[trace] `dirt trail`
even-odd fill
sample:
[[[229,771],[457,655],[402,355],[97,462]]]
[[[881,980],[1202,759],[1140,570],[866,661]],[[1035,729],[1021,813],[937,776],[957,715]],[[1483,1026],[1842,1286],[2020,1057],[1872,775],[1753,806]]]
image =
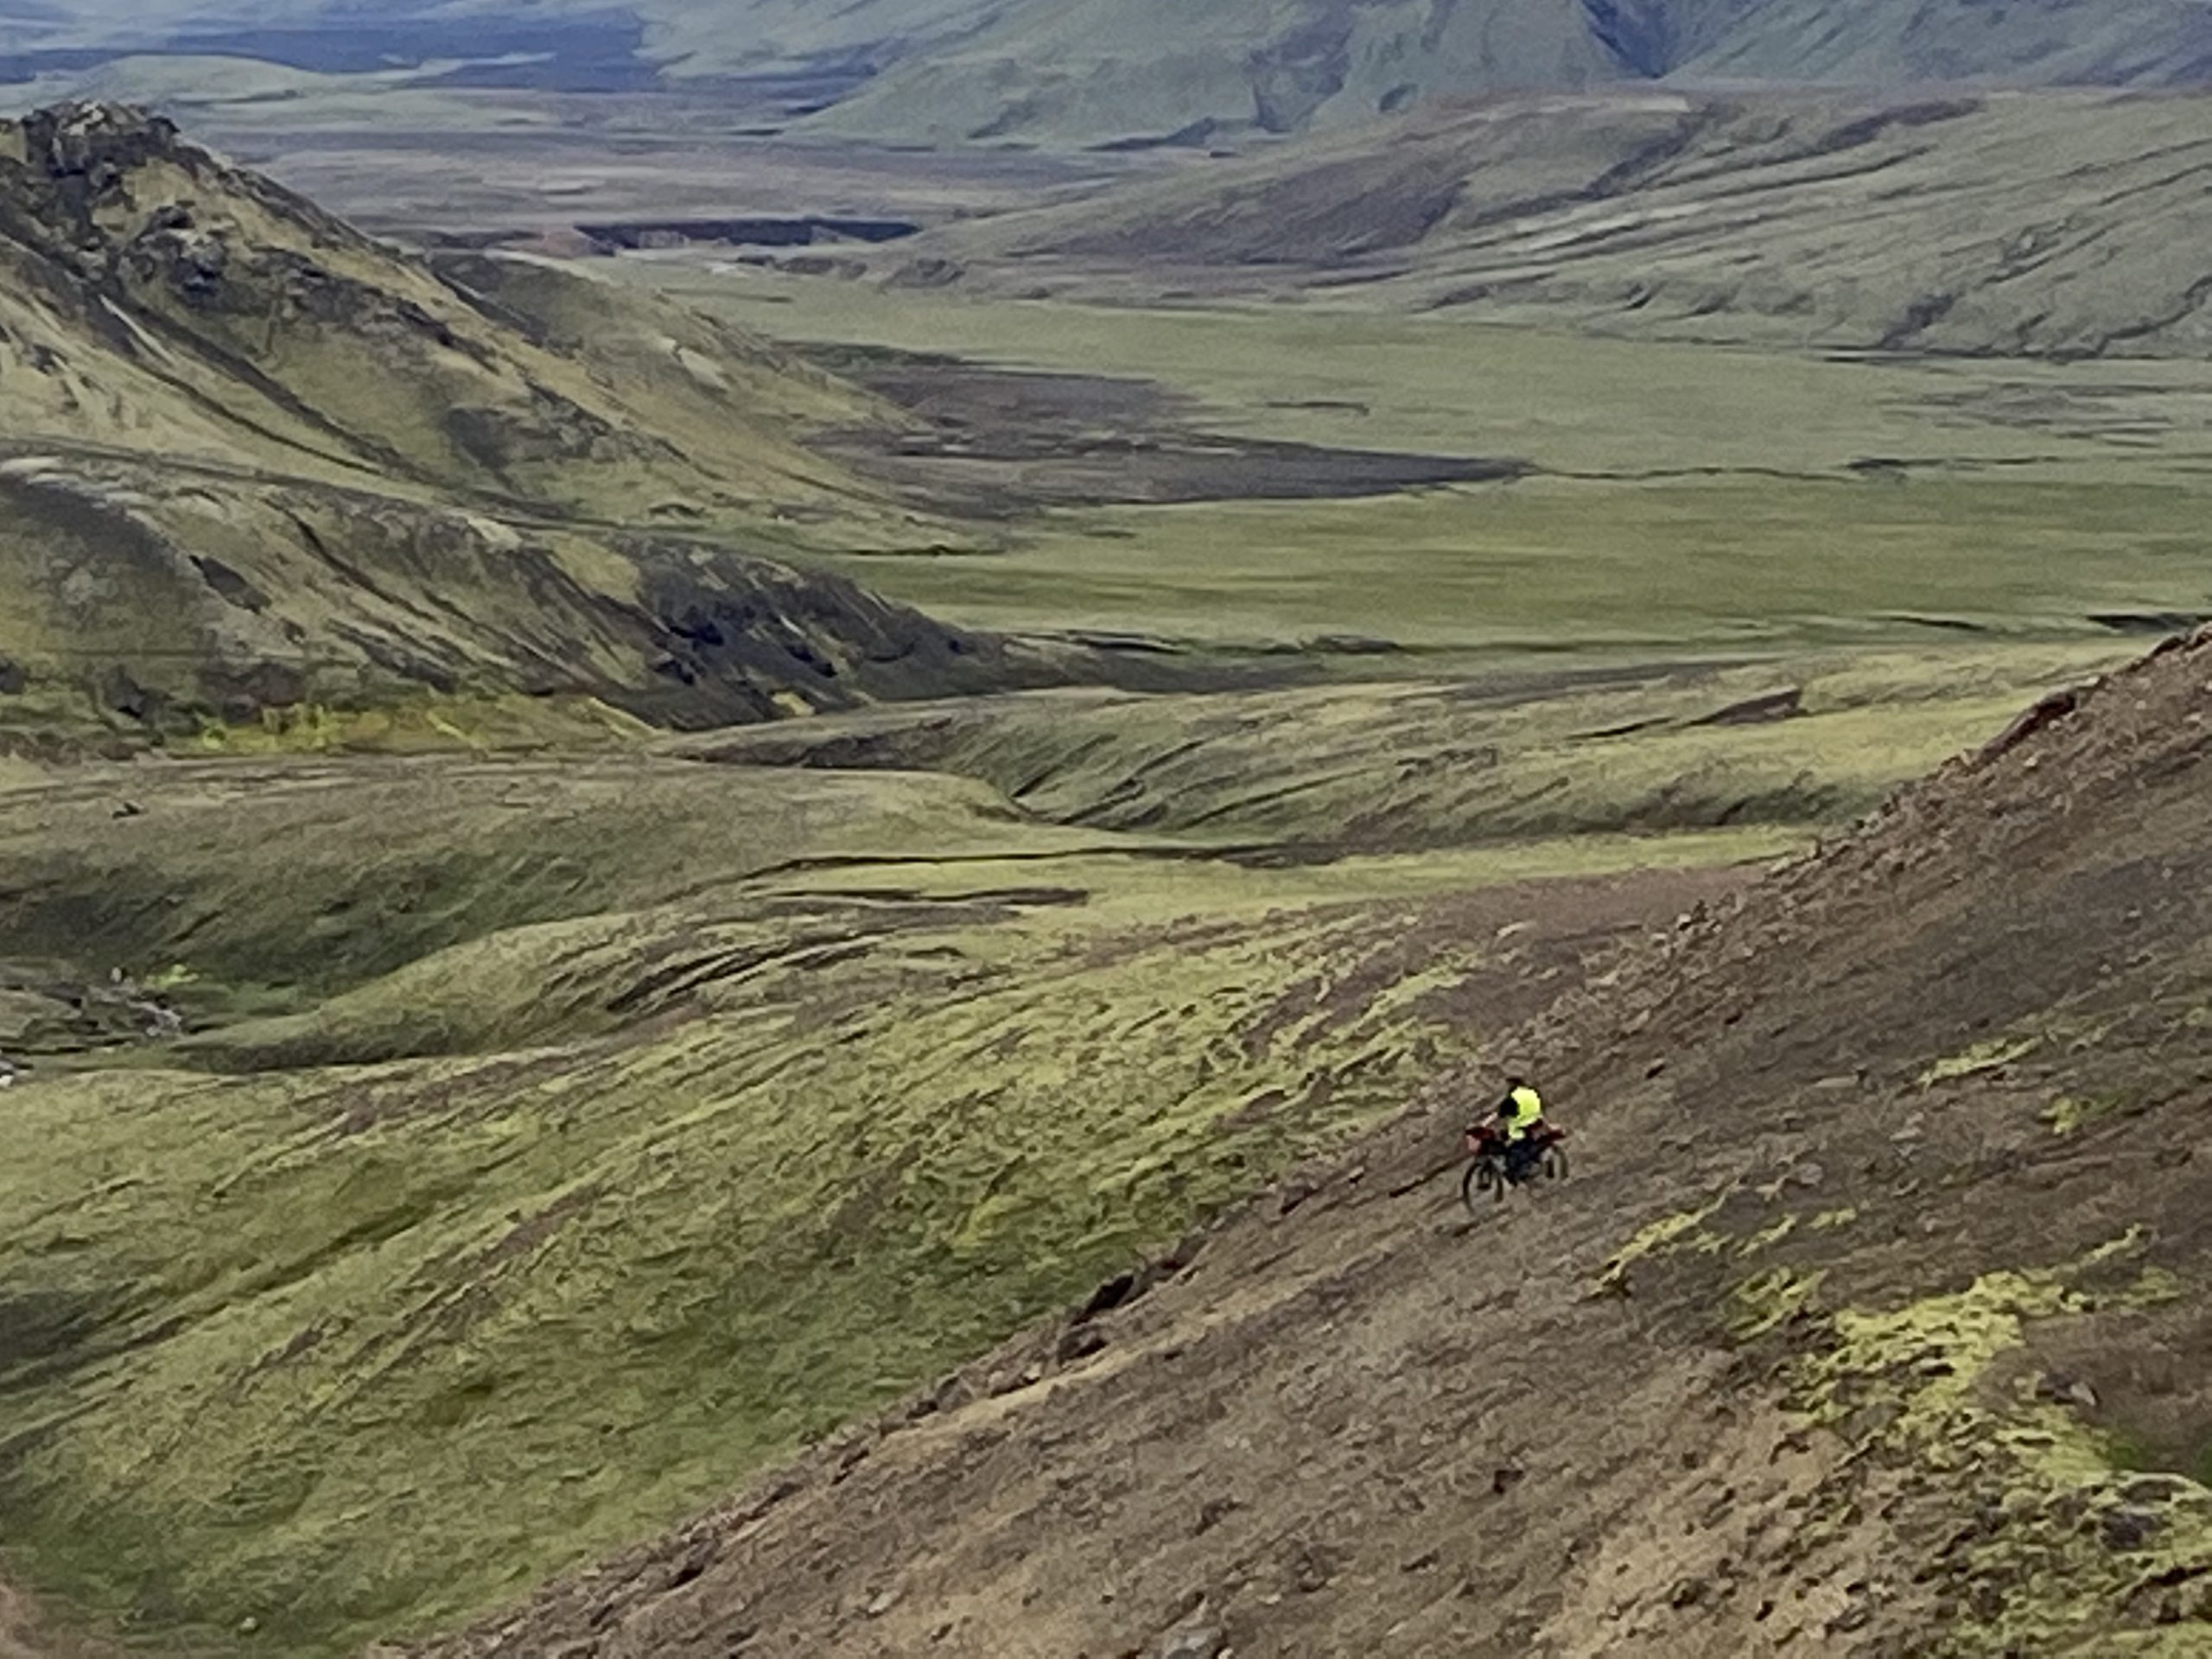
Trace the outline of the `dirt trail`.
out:
[[[2212,1413],[2212,632],[2082,697],[2053,703],[1986,755],[1955,763],[1842,843],[1772,877],[1726,914],[1696,918],[1543,1017],[1519,1039],[1576,1135],[1577,1177],[1468,1224],[1442,1180],[1465,1103],[1490,1080],[1442,1078],[1422,1108],[1340,1167],[1259,1199],[1149,1294],[1100,1318],[1043,1329],[674,1535],[549,1591],[530,1609],[429,1652],[447,1659],[958,1655],[981,1659],[1151,1659],[1183,1630],[1192,1652],[1294,1656],[2100,1653],[2123,1630],[2212,1652],[2212,1495],[2188,1478]],[[2100,1473],[2097,1446],[2138,1448]]]

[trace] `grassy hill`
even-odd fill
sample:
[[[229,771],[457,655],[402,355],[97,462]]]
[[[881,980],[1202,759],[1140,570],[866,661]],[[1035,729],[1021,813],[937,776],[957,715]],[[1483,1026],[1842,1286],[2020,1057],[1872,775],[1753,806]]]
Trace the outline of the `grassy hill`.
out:
[[[1550,321],[1669,338],[1979,354],[2203,356],[2210,346],[2201,274],[2184,252],[2205,213],[2202,184],[2212,159],[2212,99],[2047,92],[1889,104],[1837,97],[1642,95],[1583,100],[1528,99],[1429,113],[1080,202],[953,228],[899,251],[941,281],[949,265],[988,288],[1100,298],[1254,299],[1298,296],[1492,321]]]
[[[811,423],[857,418],[861,400],[700,319],[632,318],[632,337],[658,350],[629,354],[637,372],[626,386],[602,385],[589,365],[534,339],[526,318],[496,315],[419,263],[353,232],[307,203],[183,142],[168,124],[111,106],[73,106],[0,125],[0,247],[9,268],[11,438],[148,449],[460,493],[480,500],[615,519],[758,525],[772,508],[834,507],[849,500],[851,485],[791,441]]]

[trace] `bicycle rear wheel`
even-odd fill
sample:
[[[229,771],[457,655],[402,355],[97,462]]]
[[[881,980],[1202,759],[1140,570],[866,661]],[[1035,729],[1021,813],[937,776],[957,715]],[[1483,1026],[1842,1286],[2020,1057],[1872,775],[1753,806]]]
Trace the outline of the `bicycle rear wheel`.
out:
[[[1478,1158],[1471,1160],[1463,1176],[1460,1191],[1462,1203],[1471,1214],[1480,1215],[1482,1207],[1479,1195],[1487,1193],[1492,1203],[1502,1202],[1505,1195],[1505,1181],[1492,1159]]]

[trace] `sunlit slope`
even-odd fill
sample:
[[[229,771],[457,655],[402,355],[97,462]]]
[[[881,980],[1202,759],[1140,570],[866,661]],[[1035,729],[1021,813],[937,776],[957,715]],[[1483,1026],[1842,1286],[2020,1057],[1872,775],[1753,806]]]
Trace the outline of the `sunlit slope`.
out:
[[[1420,682],[1147,697],[1076,690],[930,709],[893,709],[682,741],[683,751],[732,762],[944,772],[985,781],[1042,821],[1090,829],[1186,836],[1267,855],[1315,858],[1605,836],[1732,830],[1789,836],[1856,817],[1897,786],[1999,727],[2019,704],[2114,659],[2112,645],[2057,645],[1883,653],[1761,665],[1533,673],[1444,684]]]

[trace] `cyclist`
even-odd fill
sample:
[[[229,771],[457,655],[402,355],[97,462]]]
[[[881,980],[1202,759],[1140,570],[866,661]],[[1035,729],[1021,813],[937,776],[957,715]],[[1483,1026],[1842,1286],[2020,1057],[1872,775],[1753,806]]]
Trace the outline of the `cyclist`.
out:
[[[1529,1174],[1541,1154],[1541,1147],[1533,1132],[1543,1120],[1544,1108],[1540,1094],[1522,1075],[1508,1075],[1506,1093],[1494,1111],[1507,1140],[1506,1172],[1509,1179],[1518,1182]]]

